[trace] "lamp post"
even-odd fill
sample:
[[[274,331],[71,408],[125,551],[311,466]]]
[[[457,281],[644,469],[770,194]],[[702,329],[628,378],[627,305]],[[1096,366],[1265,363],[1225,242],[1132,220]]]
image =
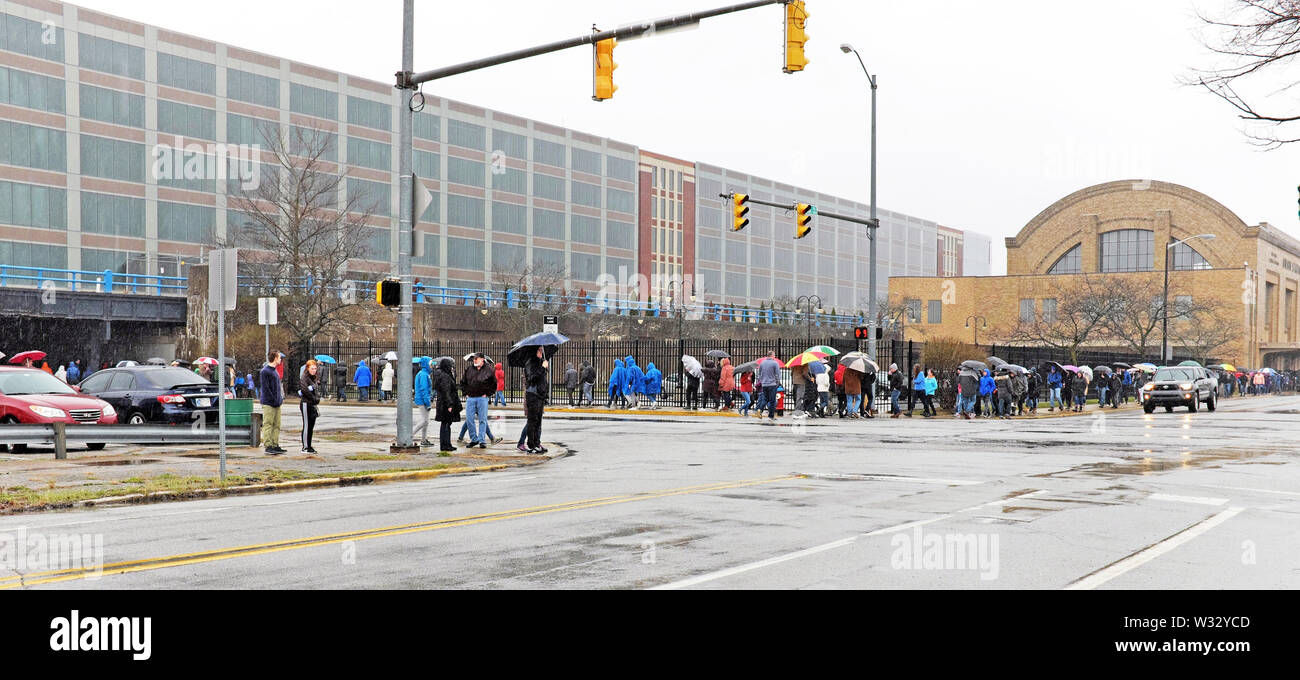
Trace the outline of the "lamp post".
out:
[[[978,329],[982,323],[982,327],[987,328],[987,318],[980,316],[974,315],[966,318],[965,327],[973,329],[973,343],[978,349]],[[976,326],[972,326],[972,321],[976,322]]]
[[[807,302],[806,314],[807,332],[808,342],[811,346],[812,333],[811,335],[811,316],[813,309],[812,304],[815,299],[817,306],[815,311],[819,314],[823,313],[821,297],[815,295],[809,296],[800,296],[796,301],[796,308]]]
[[[840,45],[842,53],[854,53],[868,79],[871,90],[871,129],[870,152],[870,215],[871,225],[869,229],[870,250],[869,255],[869,326],[868,353],[874,360],[876,356],[877,300],[877,236],[879,225],[877,217],[876,171],[877,163],[877,119],[876,110],[878,78],[871,75],[857,50],[847,43]]]
[[[1213,240],[1217,235],[1210,233],[1191,236],[1177,241],[1171,241],[1166,247],[1166,252],[1164,258],[1164,278],[1161,313],[1162,319],[1162,350],[1161,354],[1162,362],[1168,364],[1172,359],[1172,352],[1168,340],[1168,297],[1170,261],[1174,247],[1194,239]]]

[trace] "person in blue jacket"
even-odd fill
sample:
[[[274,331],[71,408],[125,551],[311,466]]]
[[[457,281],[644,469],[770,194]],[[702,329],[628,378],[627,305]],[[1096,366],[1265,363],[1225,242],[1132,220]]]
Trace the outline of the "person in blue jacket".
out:
[[[372,381],[372,377],[370,369],[364,360],[358,362],[357,368],[354,374],[354,382],[359,389],[360,397],[359,401],[364,402],[368,401],[368,389]]]
[[[421,409],[413,433],[413,440],[415,432],[420,434],[419,445],[423,447],[433,445],[427,438],[427,431],[430,414],[432,410],[432,383],[430,371],[430,357],[422,357],[420,361],[420,370],[415,377],[414,386],[414,403]]]
[[[645,375],[641,368],[637,365],[634,358],[630,355],[624,359],[625,375],[625,381],[626,385],[624,390],[625,396],[630,397],[630,409],[638,409],[641,395],[644,394],[644,383]]]
[[[908,400],[908,410],[905,415],[908,417],[913,417],[914,404],[918,401],[922,401],[923,409],[923,415],[927,412],[922,397],[925,393],[925,376],[921,364],[915,366],[915,374]]]
[[[1058,407],[1064,410],[1064,404],[1061,399],[1061,391],[1063,384],[1063,376],[1061,372],[1057,370],[1055,366],[1051,366],[1047,381],[1049,389],[1049,413]]]
[[[978,393],[982,403],[982,416],[991,418],[993,409],[993,401],[992,397],[996,384],[989,371],[984,370],[979,382],[979,391]],[[976,413],[980,413],[978,407]]]
[[[652,409],[656,408],[656,400],[661,391],[662,378],[662,374],[655,366],[653,362],[648,364],[644,379],[644,392],[649,403],[648,407]]]
[[[616,359],[614,368],[609,377],[608,384],[608,393],[609,399],[607,403],[607,408],[611,408],[616,400],[620,401],[624,405],[626,400],[623,396],[623,390],[626,380],[625,375],[625,371],[622,360]]]

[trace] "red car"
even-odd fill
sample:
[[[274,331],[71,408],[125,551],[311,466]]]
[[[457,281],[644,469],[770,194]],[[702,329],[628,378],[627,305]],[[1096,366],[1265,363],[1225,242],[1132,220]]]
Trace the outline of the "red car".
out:
[[[0,370],[0,424],[46,424],[56,422],[72,424],[116,424],[118,415],[109,403],[95,397],[81,394],[78,390],[42,370],[3,366]],[[87,446],[92,450],[104,449],[104,443],[92,443]],[[15,450],[23,450],[25,445],[17,444]]]

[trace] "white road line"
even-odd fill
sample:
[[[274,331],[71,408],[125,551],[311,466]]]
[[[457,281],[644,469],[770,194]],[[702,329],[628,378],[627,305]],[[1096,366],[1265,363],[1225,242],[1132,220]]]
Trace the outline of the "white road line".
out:
[[[1118,561],[1066,586],[1065,590],[1088,590],[1096,588],[1119,576],[1124,574],[1194,539],[1242,512],[1246,508],[1233,506],[1226,509],[1162,541]]]
[[[1019,499],[1043,493],[1044,489],[1008,498],[981,504],[951,513],[921,520],[917,520],[879,529],[767,559],[673,582],[650,588],[650,590],[677,590],[802,558],[853,544],[860,539],[893,533],[949,519],[957,514],[992,506],[1001,505]]]
[[[1212,488],[1254,492],[1259,493],[1274,494],[1300,497],[1300,492],[1296,492],[1276,490],[1242,487],[1205,484],[1199,485]]]
[[[1206,497],[1188,496],[1158,493],[1149,495],[1149,499],[1154,500],[1218,506],[1225,504],[1230,500],[1226,498]]]
[[[972,480],[957,480],[930,478],[925,478],[895,475],[848,474],[844,473],[791,473],[811,478],[828,480],[869,481],[883,481],[910,482],[928,484],[937,484],[951,486],[976,485],[984,483],[984,481]]]

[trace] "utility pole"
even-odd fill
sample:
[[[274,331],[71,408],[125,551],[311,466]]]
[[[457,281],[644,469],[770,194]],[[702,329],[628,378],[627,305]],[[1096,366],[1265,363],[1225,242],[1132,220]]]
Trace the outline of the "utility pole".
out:
[[[398,275],[401,292],[397,323],[397,342],[398,364],[397,377],[396,442],[391,448],[395,452],[419,451],[413,441],[413,377],[411,369],[413,353],[412,320],[413,310],[413,278],[411,256],[415,219],[413,202],[414,180],[412,168],[413,114],[412,104],[416,96],[407,93],[413,86],[402,82],[400,73],[398,88],[403,89],[403,102],[399,109],[399,204]],[[403,0],[402,74],[409,74],[413,69],[414,21],[414,0]]]

